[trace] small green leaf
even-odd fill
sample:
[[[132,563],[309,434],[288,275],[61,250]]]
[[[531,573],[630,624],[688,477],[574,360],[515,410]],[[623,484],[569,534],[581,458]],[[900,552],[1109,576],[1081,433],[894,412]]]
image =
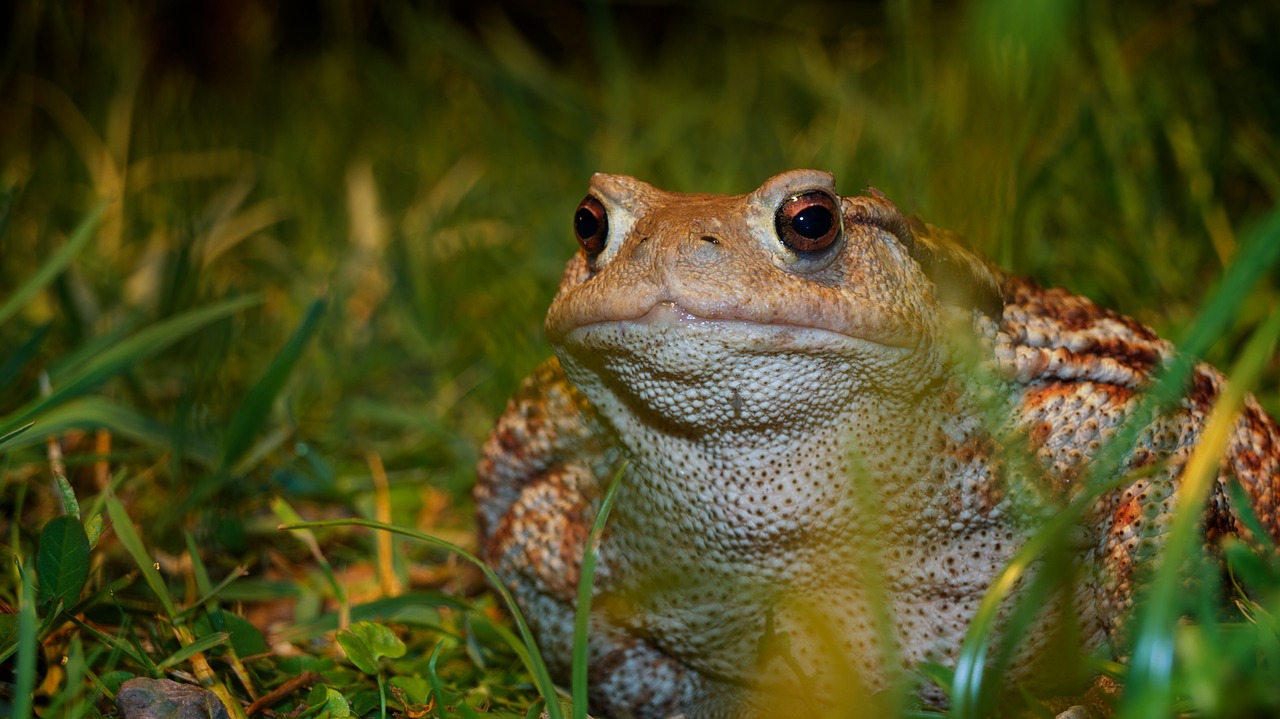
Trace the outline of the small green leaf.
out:
[[[366,641],[378,656],[383,656],[393,659],[404,657],[407,651],[405,643],[395,635],[393,631],[383,625],[370,622],[360,622],[352,629],[364,632]]]
[[[94,514],[85,524],[85,528],[89,544],[91,549],[95,547],[105,528],[104,521],[101,514]]]
[[[77,602],[87,578],[89,565],[89,542],[83,526],[78,519],[70,515],[62,515],[49,521],[41,532],[36,567],[40,590],[38,603],[43,607],[55,606],[60,602],[67,608]]]
[[[65,475],[60,472],[55,472],[54,476],[60,496],[62,497],[63,504],[68,514],[78,520],[80,519],[80,510],[79,503],[74,491]]]
[[[376,675],[378,671],[377,660],[372,650],[365,641],[363,636],[350,630],[339,630],[336,634],[336,639],[342,647],[348,658],[361,672],[371,675]],[[359,623],[352,627],[359,626]]]
[[[352,716],[350,705],[345,696],[336,690],[326,685],[316,685],[309,693],[307,697],[307,703],[310,708],[317,709],[331,717],[348,717]]]
[[[415,704],[426,704],[431,696],[431,685],[428,680],[420,677],[402,676],[394,676],[389,681],[390,685],[403,691],[407,700]]]
[[[242,657],[246,657],[268,653],[270,649],[264,637],[259,629],[244,617],[228,612],[223,612],[222,616],[230,636],[231,643],[237,654]]]
[[[137,676],[132,672],[121,670],[116,670],[104,674],[99,677],[100,682],[110,693],[112,697],[119,692],[120,686],[126,681]]]
[[[199,637],[217,631],[226,632],[229,636],[231,646],[240,657],[244,657],[267,653],[269,648],[262,634],[252,623],[240,616],[227,611],[214,610],[197,618],[192,626],[193,630]]]
[[[353,716],[368,717],[372,719],[386,719],[387,715],[385,709],[381,709],[382,701],[379,689],[367,687],[351,688],[347,696]],[[379,687],[383,686],[380,681]]]
[[[346,652],[350,660],[365,674],[374,675],[378,674],[378,661],[380,657],[398,658],[404,656],[407,650],[406,645],[387,627],[371,622],[357,622],[347,629],[337,631],[337,640]]]

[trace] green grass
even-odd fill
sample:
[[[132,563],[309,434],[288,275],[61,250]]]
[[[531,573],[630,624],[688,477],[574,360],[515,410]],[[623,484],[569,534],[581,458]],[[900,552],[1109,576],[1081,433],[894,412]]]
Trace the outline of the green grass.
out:
[[[284,714],[310,698],[390,716],[526,715],[538,694],[498,599],[438,545],[384,539],[352,526],[281,533],[278,496],[307,520],[351,516],[417,528],[464,547],[473,543],[470,492],[477,447],[519,379],[549,352],[540,321],[573,245],[568,223],[592,171],[625,172],[672,190],[742,192],[792,166],[832,170],[846,194],[871,184],[935,224],[955,229],[1004,267],[1079,291],[1181,340],[1249,385],[1272,412],[1280,410],[1276,360],[1255,337],[1280,302],[1278,275],[1245,240],[1273,242],[1280,183],[1280,58],[1268,34],[1280,21],[1274,3],[965,2],[806,3],[747,10],[734,3],[625,5],[550,3],[537,13],[486,5],[436,10],[393,1],[298,10],[269,4],[98,3],[91,8],[39,1],[9,7],[0,67],[0,539],[4,552],[0,599],[18,611],[0,622],[1,680],[16,687],[0,704],[17,716],[94,716],[127,676],[178,676],[245,700],[310,671],[316,679],[272,705]],[[1163,675],[1144,663],[1134,695],[1154,715],[1178,706],[1216,717],[1276,710],[1280,651],[1275,563],[1229,546],[1231,568],[1254,592],[1239,615],[1220,616],[1211,596],[1157,595],[1141,635],[1177,651]],[[364,671],[337,655],[338,624],[362,620],[395,628],[408,651]],[[954,697],[957,715],[988,711],[998,676],[965,679],[979,694]],[[1240,257],[1257,278],[1222,281]]]

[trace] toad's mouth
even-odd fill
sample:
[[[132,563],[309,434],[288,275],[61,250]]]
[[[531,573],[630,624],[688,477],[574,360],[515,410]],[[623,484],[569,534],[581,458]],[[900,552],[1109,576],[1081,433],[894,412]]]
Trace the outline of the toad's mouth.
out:
[[[788,323],[774,316],[767,322],[739,319],[701,317],[675,301],[660,301],[633,319],[601,319],[575,327],[555,340],[555,350],[569,379],[619,432],[637,417],[642,424],[694,438],[705,432],[735,430],[752,431],[801,425],[838,407],[849,406],[860,393],[879,391],[885,380],[911,374],[903,368],[915,364],[912,351],[825,328]]]
[[[748,351],[822,349],[836,350],[840,348],[851,350],[879,348],[898,350],[909,350],[917,345],[918,338],[905,328],[896,332],[879,328],[871,332],[848,331],[808,322],[797,322],[790,318],[763,321],[727,312],[720,316],[708,317],[693,313],[676,301],[664,300],[656,303],[639,316],[595,320],[573,328],[563,335],[564,343],[572,345],[596,345],[601,339],[610,338],[609,344],[634,336],[636,340],[662,337],[673,338],[682,334],[714,336],[725,342],[738,342]]]

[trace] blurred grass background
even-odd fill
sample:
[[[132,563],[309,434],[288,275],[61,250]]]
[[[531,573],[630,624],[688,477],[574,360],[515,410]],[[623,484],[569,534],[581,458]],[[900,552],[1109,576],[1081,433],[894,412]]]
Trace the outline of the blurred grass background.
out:
[[[927,1],[751,3],[460,2],[19,2],[0,8],[0,302],[51,258],[81,221],[105,201],[102,220],[70,266],[0,326],[0,419],[39,401],[41,372],[55,393],[96,357],[145,329],[232,298],[251,298],[251,307],[217,318],[37,413],[35,425],[4,445],[0,522],[7,554],[28,554],[43,523],[59,511],[45,440],[56,435],[81,502],[113,484],[154,553],[178,557],[193,536],[214,575],[253,568],[227,597],[289,597],[295,619],[320,616],[325,583],[284,590],[266,580],[309,561],[300,544],[276,531],[264,508],[275,494],[317,513],[372,515],[383,467],[395,521],[470,542],[470,488],[477,446],[519,379],[549,352],[540,325],[564,262],[575,249],[568,222],[592,171],[626,173],[675,191],[747,192],[776,172],[800,166],[832,170],[845,194],[873,184],[905,209],[953,230],[1008,269],[1086,294],[1178,337],[1236,252],[1239,239],[1280,198],[1280,4],[1272,2]],[[1256,291],[1209,359],[1223,367],[1280,298],[1274,276]],[[338,566],[360,565],[370,550],[356,541],[330,549]],[[17,606],[20,580],[15,568],[0,583],[0,600]],[[1280,410],[1274,361],[1260,396],[1271,411]],[[98,559],[99,584],[117,577]],[[416,568],[443,560],[418,552]]]

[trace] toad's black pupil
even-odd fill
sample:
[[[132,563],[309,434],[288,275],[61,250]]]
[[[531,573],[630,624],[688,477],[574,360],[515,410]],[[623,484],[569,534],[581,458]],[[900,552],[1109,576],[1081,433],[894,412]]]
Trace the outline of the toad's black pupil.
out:
[[[792,226],[797,233],[805,238],[814,239],[820,238],[827,234],[832,227],[833,219],[831,214],[826,208],[819,206],[812,206],[803,210],[795,216],[792,222]]]
[[[594,214],[586,208],[580,208],[576,213],[574,219],[574,227],[578,237],[585,238],[591,238],[596,234],[599,228],[599,222]]]

